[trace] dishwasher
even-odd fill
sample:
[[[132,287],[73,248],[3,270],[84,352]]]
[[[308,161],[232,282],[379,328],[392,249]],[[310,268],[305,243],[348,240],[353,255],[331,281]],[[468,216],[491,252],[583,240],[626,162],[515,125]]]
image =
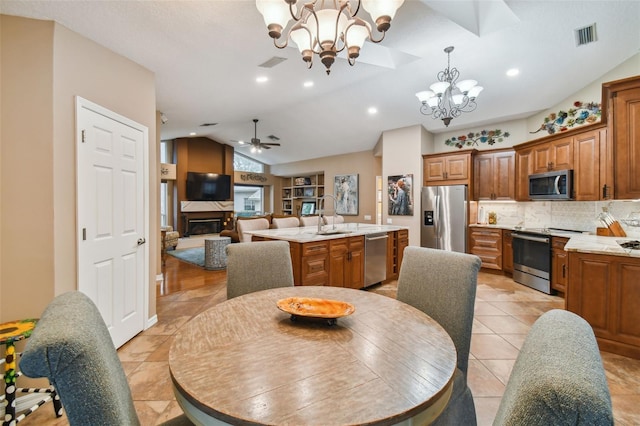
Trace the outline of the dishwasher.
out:
[[[364,267],[365,271],[364,276],[364,286],[366,287],[386,280],[387,248],[388,234],[385,232],[381,233],[374,233],[365,235],[365,256]]]

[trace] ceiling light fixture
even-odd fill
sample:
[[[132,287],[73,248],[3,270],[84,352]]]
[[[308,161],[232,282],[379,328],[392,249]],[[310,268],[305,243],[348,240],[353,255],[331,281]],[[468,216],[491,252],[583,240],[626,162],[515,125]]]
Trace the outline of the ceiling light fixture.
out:
[[[476,109],[477,105],[475,100],[484,87],[477,86],[477,81],[473,80],[465,80],[458,82],[457,81],[460,74],[458,70],[450,67],[450,54],[454,49],[453,45],[444,49],[447,54],[447,68],[439,72],[437,76],[438,82],[431,84],[430,88],[431,90],[418,92],[416,95],[421,103],[420,112],[425,115],[433,115],[434,120],[440,118],[444,122],[445,126],[449,125],[452,119],[457,117],[464,112],[470,112]]]
[[[327,74],[331,73],[330,69],[338,53],[346,49],[349,64],[353,66],[366,39],[376,44],[382,41],[398,8],[403,4],[404,0],[361,0],[353,1],[356,5],[353,12],[350,0],[313,0],[296,7],[298,0],[256,0],[257,9],[262,14],[270,36],[274,41],[274,45],[281,49],[287,47],[291,39],[297,46],[304,60],[311,69],[314,54],[319,56],[321,62],[325,65]],[[357,16],[361,4],[374,20],[377,30],[382,34],[379,39],[375,39],[371,32],[371,24]],[[283,32],[291,23],[282,46],[277,43]]]

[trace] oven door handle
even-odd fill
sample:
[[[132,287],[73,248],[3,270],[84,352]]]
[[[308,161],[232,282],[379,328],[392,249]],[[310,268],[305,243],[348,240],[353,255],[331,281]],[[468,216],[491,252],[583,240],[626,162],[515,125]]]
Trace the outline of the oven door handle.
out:
[[[522,234],[512,233],[512,237],[515,238],[531,241],[546,243],[549,243],[549,238],[531,236]]]

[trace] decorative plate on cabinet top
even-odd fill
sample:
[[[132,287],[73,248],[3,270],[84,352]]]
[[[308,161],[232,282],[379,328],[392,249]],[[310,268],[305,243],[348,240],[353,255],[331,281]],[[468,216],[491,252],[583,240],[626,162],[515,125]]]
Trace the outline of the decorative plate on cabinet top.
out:
[[[350,315],[355,311],[355,306],[347,302],[325,299],[301,297],[289,297],[291,298],[282,299],[277,302],[277,307],[281,310],[294,316],[314,318],[334,319]]]

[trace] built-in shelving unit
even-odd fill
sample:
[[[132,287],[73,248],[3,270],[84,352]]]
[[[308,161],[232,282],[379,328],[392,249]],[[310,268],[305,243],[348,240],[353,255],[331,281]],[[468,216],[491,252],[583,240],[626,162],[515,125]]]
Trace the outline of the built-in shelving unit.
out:
[[[317,174],[299,175],[288,177],[282,177],[282,192],[281,197],[282,209],[282,213],[286,215],[294,215],[298,216],[302,215],[303,202],[315,202],[317,207],[319,200],[324,194],[324,173],[315,173]]]

